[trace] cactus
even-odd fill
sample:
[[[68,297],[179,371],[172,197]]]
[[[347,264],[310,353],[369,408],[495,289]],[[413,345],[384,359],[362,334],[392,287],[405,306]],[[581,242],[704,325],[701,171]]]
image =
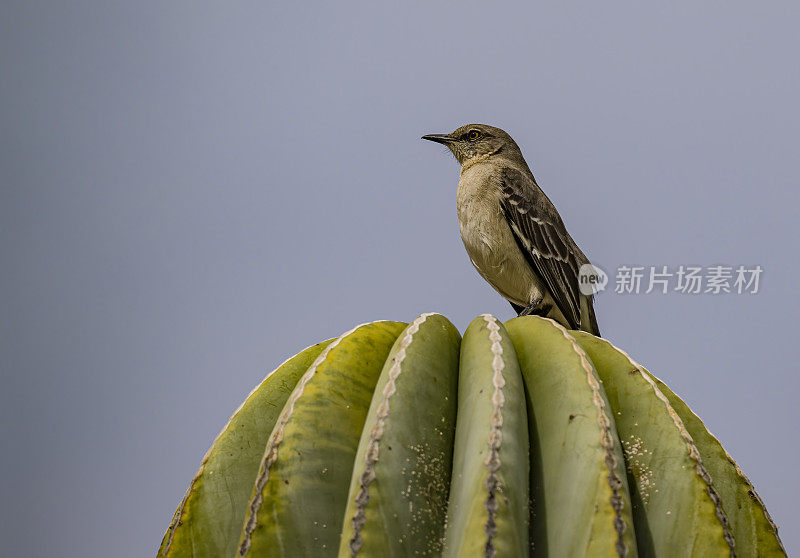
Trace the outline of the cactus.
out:
[[[727,557],[786,556],[776,528],[749,480],[687,405],[654,376],[605,339],[566,329],[552,320],[535,317],[515,318],[503,324],[488,314],[474,319],[461,338],[455,327],[440,314],[423,314],[410,323],[377,322],[361,325],[337,338],[309,347],[277,368],[251,393],[213,443],[175,513],[158,552],[159,557],[281,556],[446,557],[599,556]]]

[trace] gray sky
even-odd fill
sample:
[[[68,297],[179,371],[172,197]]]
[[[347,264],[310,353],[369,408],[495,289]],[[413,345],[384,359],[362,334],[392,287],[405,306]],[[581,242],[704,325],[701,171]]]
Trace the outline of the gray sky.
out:
[[[376,318],[410,320],[423,311],[441,311],[463,331],[470,319],[485,311],[507,320],[512,310],[472,269],[459,239],[455,211],[458,164],[440,147],[418,139],[474,120],[503,127],[516,138],[540,182],[586,255],[613,275],[619,265],[762,265],[764,271],[758,295],[600,294],[597,307],[601,330],[685,398],[743,467],[768,505],[790,553],[800,551],[797,392],[798,252],[799,8],[790,2],[568,3],[521,9],[503,3],[332,3],[90,2],[3,2],[0,10],[0,340],[2,465],[0,539],[10,556],[151,556],[210,442],[246,394],[274,365],[312,343]]]

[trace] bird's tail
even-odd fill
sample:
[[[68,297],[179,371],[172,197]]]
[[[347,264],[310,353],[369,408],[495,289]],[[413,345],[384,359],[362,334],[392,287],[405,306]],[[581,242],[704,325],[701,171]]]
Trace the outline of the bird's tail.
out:
[[[581,329],[598,337],[601,337],[593,304],[594,300],[594,296],[581,296]]]

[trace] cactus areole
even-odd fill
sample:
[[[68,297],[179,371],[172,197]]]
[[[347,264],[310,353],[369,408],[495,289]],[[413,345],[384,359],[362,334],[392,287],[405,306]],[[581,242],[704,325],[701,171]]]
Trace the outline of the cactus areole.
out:
[[[250,394],[216,438],[173,516],[158,552],[158,557],[412,557],[416,556],[485,557],[555,556],[562,557],[741,557],[786,556],[777,529],[747,477],[686,404],[655,377],[610,342],[584,332],[569,331],[550,319],[526,316],[502,323],[489,314],[475,318],[462,335],[443,315],[425,313],[409,323],[382,321],[360,325],[336,338],[313,345],[281,364]]]

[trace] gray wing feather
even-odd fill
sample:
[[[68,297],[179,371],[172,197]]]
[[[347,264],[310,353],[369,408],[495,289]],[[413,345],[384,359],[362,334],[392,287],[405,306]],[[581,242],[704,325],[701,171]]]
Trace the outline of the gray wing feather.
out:
[[[501,205],[507,220],[523,252],[534,270],[547,287],[551,295],[572,329],[580,328],[580,295],[578,283],[578,271],[581,265],[589,262],[569,235],[561,219],[552,203],[538,186],[532,176],[528,176],[515,169],[505,169],[502,174],[502,194]]]

